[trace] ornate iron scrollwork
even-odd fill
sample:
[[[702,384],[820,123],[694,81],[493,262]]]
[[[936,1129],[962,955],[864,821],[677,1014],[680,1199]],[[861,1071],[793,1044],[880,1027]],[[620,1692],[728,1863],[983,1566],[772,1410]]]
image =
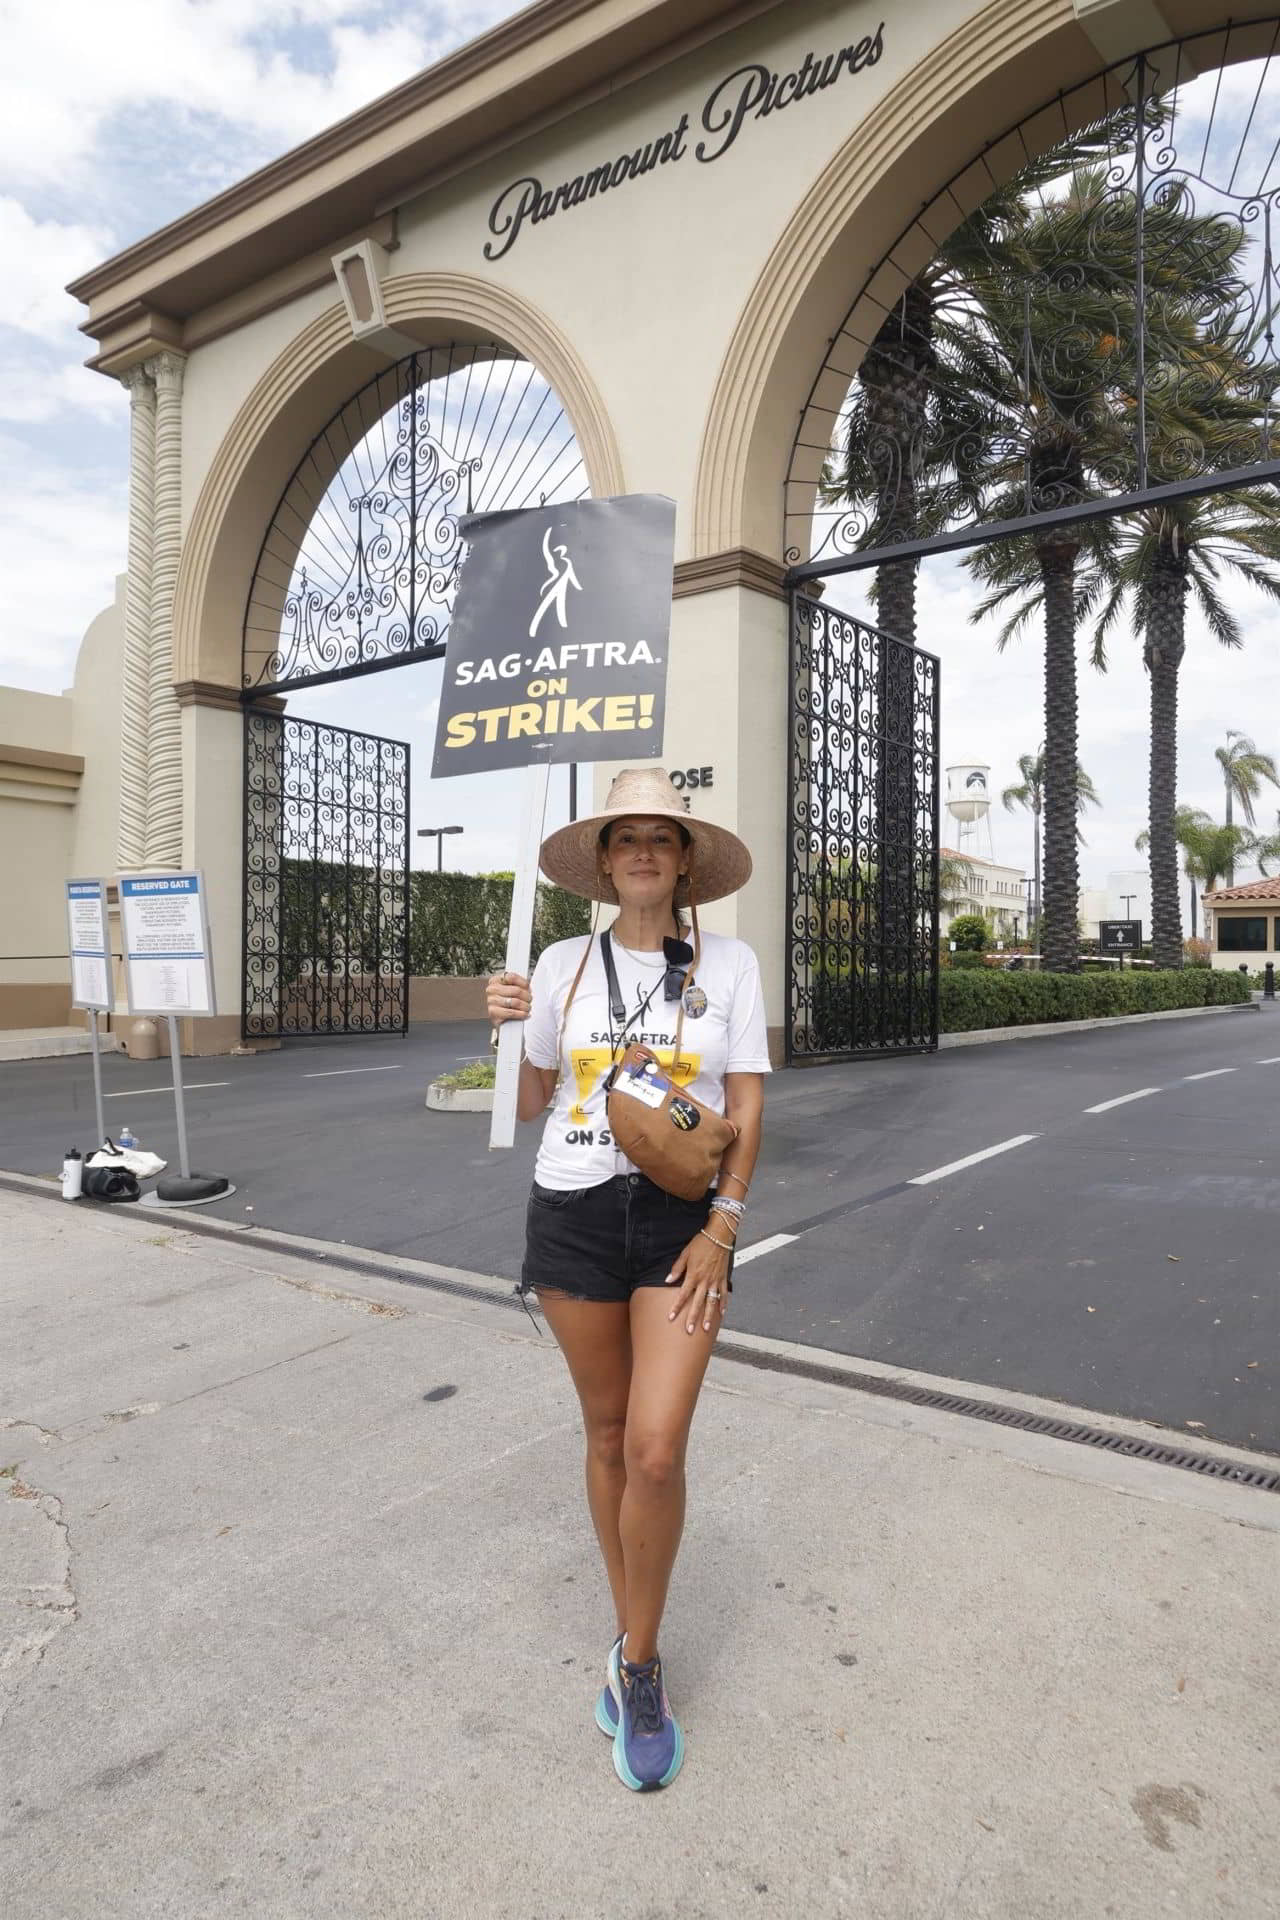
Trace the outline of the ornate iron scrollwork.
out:
[[[406,661],[438,657],[444,649],[463,548],[459,522],[465,514],[582,498],[588,485],[572,427],[555,394],[533,367],[504,348],[453,345],[418,352],[388,368],[354,396],[312,442],[288,483],[263,543],[249,598],[244,631],[242,686],[257,693],[330,681]]]
[[[787,558],[802,578],[969,543],[991,534],[1032,531],[1066,515],[1120,509],[1141,499],[1280,478],[1275,408],[1280,391],[1277,104],[1280,100],[1280,20],[1270,18],[1173,41],[1118,63],[987,145],[931,202],[868,279],[816,378],[793,451],[787,499]],[[1025,162],[1011,180],[994,161],[1019,143]],[[877,300],[872,289],[893,284],[898,246],[912,267],[897,276],[897,292]],[[984,170],[992,193],[975,211],[971,178]],[[922,235],[937,251],[924,269],[916,267]],[[812,480],[818,455],[826,462],[815,509]]]
[[[931,1048],[938,1042],[938,660],[840,611],[795,595],[792,608],[789,723],[787,980],[789,1061]]]
[[[295,1034],[403,1032],[407,1026],[408,818],[409,747],[400,742],[251,707],[245,712],[243,1036],[247,1039]]]

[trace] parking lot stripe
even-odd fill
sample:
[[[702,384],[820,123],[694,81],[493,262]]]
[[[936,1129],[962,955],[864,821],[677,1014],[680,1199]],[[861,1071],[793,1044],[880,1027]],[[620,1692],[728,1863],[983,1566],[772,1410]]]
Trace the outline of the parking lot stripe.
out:
[[[734,1259],[735,1268],[764,1254],[793,1242],[798,1236],[792,1233],[777,1233],[736,1253]]]
[[[1156,1086],[1139,1090],[1102,1102],[1083,1110],[1087,1114],[1099,1114],[1124,1104],[1158,1093],[1161,1089]]]
[[[336,1070],[327,1070],[305,1074],[301,1077],[335,1077],[358,1073],[366,1073],[401,1070],[402,1062],[392,1065]]]
[[[980,1163],[992,1157],[1014,1149],[1039,1137],[1035,1134],[1024,1134],[1007,1140],[953,1162],[910,1179],[907,1184],[912,1185],[925,1184],[945,1177]]]
[[[1183,1076],[1185,1081],[1196,1081],[1218,1076],[1236,1071],[1236,1067],[1225,1067],[1195,1074]]]
[[[139,1097],[146,1094],[172,1094],[174,1086],[170,1083],[157,1089],[132,1089],[108,1093],[104,1097],[108,1099],[126,1097]],[[184,1082],[184,1092],[229,1086],[230,1082],[202,1083],[192,1083]]]

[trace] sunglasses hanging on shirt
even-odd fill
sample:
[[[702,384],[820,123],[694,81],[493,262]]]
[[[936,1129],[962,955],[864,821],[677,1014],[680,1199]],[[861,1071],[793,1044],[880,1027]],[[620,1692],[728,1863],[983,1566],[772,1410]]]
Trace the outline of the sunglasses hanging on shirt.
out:
[[[663,940],[663,953],[666,964],[661,983],[665,1002],[676,1002],[680,1000],[694,955],[692,947],[684,941],[669,937]],[[599,935],[607,982],[611,1017],[624,1031],[629,1022],[613,958],[610,934],[607,928]],[[656,984],[633,1017],[638,1022],[642,1021],[658,989]]]

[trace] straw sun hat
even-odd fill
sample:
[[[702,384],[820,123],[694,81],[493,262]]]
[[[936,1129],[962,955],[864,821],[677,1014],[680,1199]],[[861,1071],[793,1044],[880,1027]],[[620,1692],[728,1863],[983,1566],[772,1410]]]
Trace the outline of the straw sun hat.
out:
[[[691,816],[665,770],[647,767],[623,770],[614,778],[602,812],[572,823],[548,836],[540,850],[540,867],[547,877],[567,890],[590,899],[618,904],[618,896],[611,881],[601,873],[599,835],[613,820],[630,816],[670,817],[690,835],[694,894],[699,905],[732,894],[744,885],[752,871],[752,859],[744,843],[733,833]],[[677,887],[676,904],[683,905],[687,890],[683,883]]]

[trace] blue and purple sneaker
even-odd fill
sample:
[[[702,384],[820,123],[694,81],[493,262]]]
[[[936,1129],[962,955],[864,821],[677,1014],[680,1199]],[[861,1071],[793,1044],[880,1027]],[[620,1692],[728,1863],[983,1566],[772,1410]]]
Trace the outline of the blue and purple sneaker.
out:
[[[611,1648],[609,1660],[611,1704],[618,1715],[613,1741],[613,1765],[622,1783],[636,1792],[663,1788],[677,1775],[684,1758],[683,1733],[672,1715],[665,1691],[659,1657],[639,1666],[623,1659],[621,1638]],[[600,1715],[605,1706],[603,1693],[597,1711],[598,1724],[605,1725]]]
[[[595,1720],[599,1729],[611,1739],[615,1736],[618,1720],[618,1708],[612,1681],[612,1664],[615,1653],[619,1654],[624,1636],[620,1634],[611,1648],[607,1663],[607,1678],[596,1703]]]

